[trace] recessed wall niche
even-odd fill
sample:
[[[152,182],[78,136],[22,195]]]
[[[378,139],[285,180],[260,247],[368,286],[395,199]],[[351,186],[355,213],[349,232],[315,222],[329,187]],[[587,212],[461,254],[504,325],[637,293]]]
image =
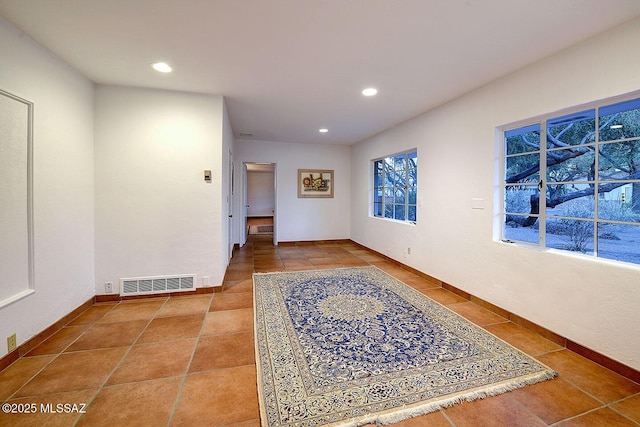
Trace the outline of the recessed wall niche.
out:
[[[0,272],[0,308],[13,302],[33,292],[33,251],[32,162],[33,136],[33,103],[0,89]]]

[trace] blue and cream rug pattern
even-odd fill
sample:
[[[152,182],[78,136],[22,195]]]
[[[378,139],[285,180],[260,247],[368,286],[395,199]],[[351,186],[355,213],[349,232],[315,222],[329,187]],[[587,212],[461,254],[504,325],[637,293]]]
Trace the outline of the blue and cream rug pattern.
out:
[[[373,266],[310,271],[254,274],[256,361],[262,427],[357,426],[369,423],[389,424],[437,410],[463,400],[472,400],[505,392],[554,377],[555,373],[547,367],[429,298]]]

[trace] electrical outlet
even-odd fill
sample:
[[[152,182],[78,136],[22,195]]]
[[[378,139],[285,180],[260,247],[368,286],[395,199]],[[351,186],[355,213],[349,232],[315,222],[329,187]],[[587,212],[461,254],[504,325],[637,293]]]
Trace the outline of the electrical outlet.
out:
[[[411,255],[411,247],[408,247],[407,250],[407,255]]]
[[[111,282],[105,282],[105,292],[108,293],[113,293],[113,283]]]
[[[8,352],[10,352],[16,349],[17,347],[17,337],[15,333],[8,337],[7,338],[7,344]]]

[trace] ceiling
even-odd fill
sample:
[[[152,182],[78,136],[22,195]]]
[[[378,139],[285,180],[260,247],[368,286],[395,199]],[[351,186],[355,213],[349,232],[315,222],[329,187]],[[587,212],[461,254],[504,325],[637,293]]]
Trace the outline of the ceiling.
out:
[[[636,0],[0,0],[0,15],[95,82],[224,95],[235,137],[287,142],[341,144],[353,144],[562,49],[640,16],[640,1]],[[150,63],[161,60],[172,64],[174,72],[160,75],[150,68]],[[362,89],[375,86],[380,92],[374,97],[361,96]],[[317,132],[322,126],[330,130],[325,134]]]

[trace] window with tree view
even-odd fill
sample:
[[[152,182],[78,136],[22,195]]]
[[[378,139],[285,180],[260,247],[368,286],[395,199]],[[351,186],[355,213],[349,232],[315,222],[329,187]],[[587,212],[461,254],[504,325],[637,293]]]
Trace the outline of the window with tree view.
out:
[[[534,244],[544,247],[572,251],[608,259],[640,264],[640,98],[555,117],[550,117],[526,126],[508,129],[504,133],[504,220],[502,230],[502,239]]]
[[[413,150],[373,161],[373,216],[414,223],[416,222],[417,180],[417,151]]]

